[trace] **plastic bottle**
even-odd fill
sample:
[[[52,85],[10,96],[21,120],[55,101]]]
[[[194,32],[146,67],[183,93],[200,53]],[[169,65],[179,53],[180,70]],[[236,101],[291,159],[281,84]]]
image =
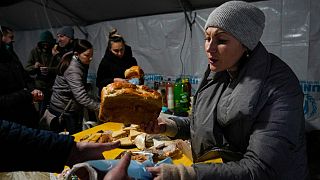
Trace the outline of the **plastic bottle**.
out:
[[[189,83],[189,78],[185,78],[185,82],[186,86],[185,85],[186,89],[185,90],[188,94],[188,111],[190,109],[191,105],[191,99],[190,99],[192,95],[192,87],[190,81]]]
[[[177,115],[181,114],[182,111],[180,102],[181,98],[180,99],[181,89],[181,79],[177,79],[174,85],[174,114]]]
[[[157,91],[161,94],[162,98],[162,105],[163,107],[167,107],[167,101],[166,86],[166,82],[162,80],[159,85],[159,87]]]
[[[173,97],[173,93],[174,85],[171,81],[171,78],[168,78],[166,82],[165,88],[166,94],[166,103],[165,104],[168,108],[168,99],[169,97],[168,98],[169,92],[170,91],[172,91],[172,99]],[[170,89],[172,90],[169,90]],[[174,102],[174,99],[173,100]]]
[[[170,111],[173,111],[174,109],[174,98],[173,87],[171,86],[170,85],[167,89],[167,106]]]
[[[189,99],[190,99],[188,91],[188,87],[185,79],[182,79],[181,86],[180,99],[181,113],[186,114],[189,109]]]

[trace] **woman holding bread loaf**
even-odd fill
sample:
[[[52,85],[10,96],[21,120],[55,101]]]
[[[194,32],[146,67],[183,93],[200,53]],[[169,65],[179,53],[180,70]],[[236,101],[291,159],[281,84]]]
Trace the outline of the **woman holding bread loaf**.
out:
[[[64,55],[61,62],[58,66],[58,73],[53,86],[53,93],[51,97],[51,101],[49,111],[55,115],[58,116],[65,111],[63,118],[63,122],[59,122],[55,121],[51,123],[52,129],[58,131],[62,131],[65,129],[72,134],[82,130],[83,106],[98,113],[100,107],[100,103],[89,96],[86,88],[86,84],[87,76],[89,65],[92,60],[93,52],[93,48],[91,43],[84,39],[80,39],[75,41],[75,46],[73,52],[69,52]],[[68,103],[70,105],[67,107]]]
[[[127,45],[126,44],[124,38],[120,35],[118,34],[116,29],[113,29],[109,34],[109,38],[107,48],[105,54],[100,63],[98,69],[97,74],[96,85],[99,89],[98,95],[101,96],[100,95],[102,88],[106,86],[111,83],[116,82],[127,81],[125,78],[125,70],[137,65],[137,60],[133,57],[131,47]]]
[[[289,66],[273,54],[269,53],[260,41],[265,24],[265,15],[260,9],[249,3],[241,1],[228,1],[212,11],[205,25],[205,50],[208,60],[208,67],[194,97],[193,110],[191,118],[173,117],[167,119],[161,118],[148,124],[140,124],[147,133],[165,133],[172,137],[190,139],[194,165],[190,167],[164,164],[159,167],[153,167],[148,169],[156,179],[235,179],[239,180],[258,179],[295,179],[299,180],[306,179],[308,175],[304,131],[303,94],[297,78]],[[202,162],[218,155],[223,159],[224,163],[218,164]]]

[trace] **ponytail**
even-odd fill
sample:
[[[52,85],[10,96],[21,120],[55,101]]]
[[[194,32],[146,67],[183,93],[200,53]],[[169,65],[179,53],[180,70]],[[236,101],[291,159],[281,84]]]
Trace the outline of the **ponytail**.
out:
[[[65,53],[62,58],[62,59],[59,64],[58,66],[58,70],[57,74],[61,76],[62,74],[63,76],[63,74],[70,64],[70,63],[72,59],[73,53],[73,51],[68,51],[70,52]]]

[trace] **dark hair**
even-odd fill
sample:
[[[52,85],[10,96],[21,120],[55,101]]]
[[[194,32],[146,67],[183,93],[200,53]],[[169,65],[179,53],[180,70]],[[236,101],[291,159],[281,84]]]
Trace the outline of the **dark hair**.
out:
[[[61,61],[60,62],[58,66],[58,70],[57,74],[59,75],[63,75],[63,74],[70,64],[71,60],[72,60],[72,56],[76,53],[80,54],[84,52],[89,49],[93,48],[93,45],[88,41],[84,39],[78,39],[76,40],[75,41],[73,51],[70,51],[64,54]]]
[[[117,29],[113,29],[113,30],[109,32],[109,37],[107,49],[110,50],[111,48],[111,44],[115,42],[123,42],[121,43],[125,44],[124,38],[119,34],[117,33]]]
[[[0,24],[0,34],[1,38],[3,34],[2,30],[2,26]]]
[[[4,36],[10,33],[13,33],[14,31],[14,30],[6,26],[1,26],[2,35]]]

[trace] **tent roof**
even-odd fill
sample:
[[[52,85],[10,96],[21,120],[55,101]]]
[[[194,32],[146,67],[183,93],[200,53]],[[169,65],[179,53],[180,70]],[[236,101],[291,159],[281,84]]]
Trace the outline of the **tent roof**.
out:
[[[0,24],[14,28],[16,30],[22,30],[45,29],[52,27],[54,28],[66,25],[75,26],[75,25],[82,26],[93,24],[98,22],[119,19],[159,14],[178,12],[214,7],[218,6],[228,0],[115,0],[111,1],[107,0],[2,0],[0,3]],[[249,2],[258,0],[246,0]]]

